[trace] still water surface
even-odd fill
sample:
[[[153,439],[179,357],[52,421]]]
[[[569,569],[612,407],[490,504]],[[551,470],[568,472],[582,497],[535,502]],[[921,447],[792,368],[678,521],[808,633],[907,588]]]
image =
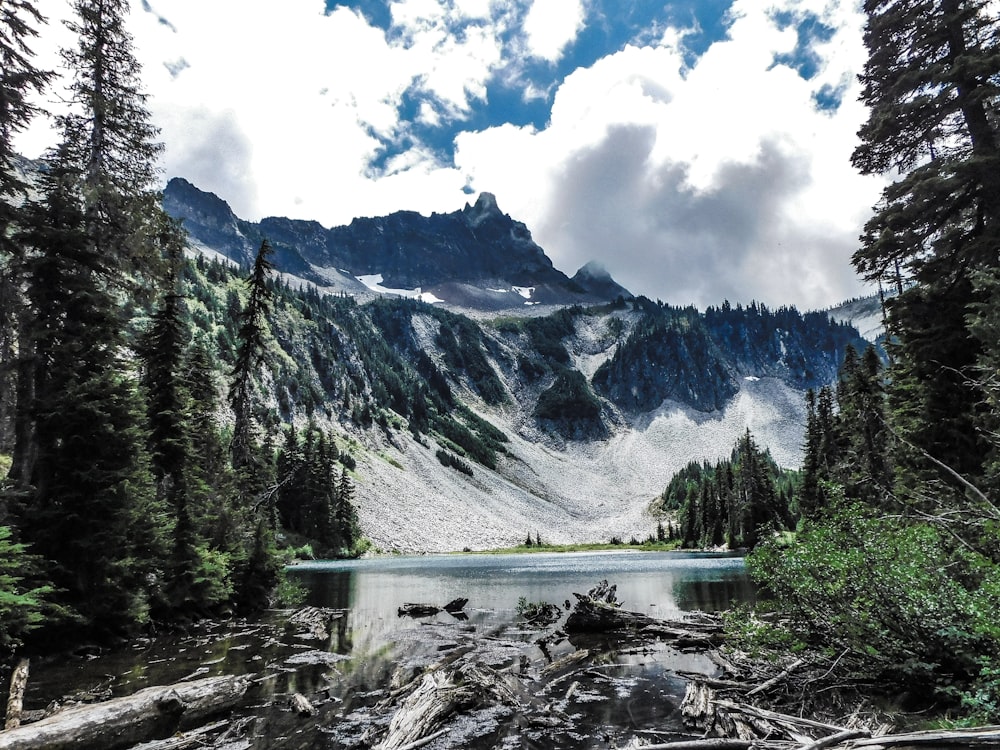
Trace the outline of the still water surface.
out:
[[[515,609],[521,596],[530,601],[564,602],[575,592],[585,593],[604,578],[618,586],[618,597],[627,609],[665,618],[679,616],[683,610],[721,611],[736,601],[746,601],[753,597],[753,588],[746,576],[742,558],[736,555],[697,553],[598,552],[503,555],[463,555],[380,558],[355,561],[310,562],[294,566],[289,572],[309,591],[308,604],[350,609],[355,619],[396,619],[396,607],[405,602],[426,602],[440,605],[458,597],[468,597],[470,609],[484,608],[504,613]]]
[[[675,712],[685,685],[676,670],[712,673],[715,667],[702,655],[681,653],[664,646],[634,651],[570,638],[545,655],[534,645],[539,633],[523,626],[516,611],[520,599],[564,604],[604,579],[616,584],[625,609],[673,620],[692,610],[718,611],[755,598],[740,556],[694,553],[621,552],[396,557],[302,563],[289,569],[290,576],[307,590],[307,605],[347,610],[324,642],[304,642],[285,626],[285,615],[273,611],[249,622],[205,624],[186,634],[158,636],[115,650],[69,659],[53,659],[33,666],[28,698],[29,708],[43,708],[49,701],[75,693],[127,694],[144,687],[217,674],[253,674],[258,677],[245,710],[263,718],[252,748],[351,748],[367,746],[358,738],[370,727],[371,708],[404,664],[420,669],[460,637],[523,644],[520,669],[535,674],[550,660],[583,647],[606,653],[605,679],[581,685],[569,710],[577,711],[580,735],[562,739],[548,737],[546,747],[607,747],[608,731],[624,741],[641,727],[680,727]],[[468,598],[467,620],[459,624],[447,613],[420,619],[398,617],[397,608],[412,601],[440,606],[458,597]],[[306,726],[289,712],[286,698],[297,691],[321,701],[320,719]],[[464,743],[469,748],[510,747],[511,737],[499,728],[495,734]]]

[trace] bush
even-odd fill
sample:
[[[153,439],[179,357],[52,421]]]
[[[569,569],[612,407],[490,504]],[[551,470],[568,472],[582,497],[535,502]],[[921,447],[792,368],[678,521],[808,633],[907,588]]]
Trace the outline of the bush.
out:
[[[995,614],[1000,608],[1000,572],[990,561],[966,548],[953,549],[951,540],[933,526],[876,514],[863,505],[841,503],[818,522],[804,522],[794,545],[783,547],[773,540],[761,544],[747,559],[748,572],[774,594],[779,608],[791,616],[790,628],[808,643],[826,648],[854,652],[873,678],[883,683],[924,687],[937,696],[976,705],[977,710],[997,720],[1000,693],[995,675],[1000,667],[1000,629]]]

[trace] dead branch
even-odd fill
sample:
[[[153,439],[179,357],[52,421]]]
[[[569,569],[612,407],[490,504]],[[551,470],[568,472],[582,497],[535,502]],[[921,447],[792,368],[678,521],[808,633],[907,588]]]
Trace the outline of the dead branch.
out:
[[[23,706],[23,698],[28,679],[29,669],[29,660],[25,658],[20,660],[12,675],[8,700],[6,707],[6,716],[4,730],[10,730],[15,729],[20,726]]]
[[[753,696],[766,691],[786,678],[796,669],[806,663],[803,659],[798,659],[777,675],[754,688],[747,693],[748,697]]]

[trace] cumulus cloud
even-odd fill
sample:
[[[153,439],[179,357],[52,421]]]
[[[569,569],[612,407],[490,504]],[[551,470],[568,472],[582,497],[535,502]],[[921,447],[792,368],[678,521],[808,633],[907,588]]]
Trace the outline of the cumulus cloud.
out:
[[[565,49],[575,38],[584,25],[585,13],[582,0],[533,0],[524,22],[524,28],[527,38],[527,49],[531,55],[552,62],[558,61]]]
[[[816,307],[859,292],[848,261],[881,183],[855,174],[848,162],[864,112],[857,102],[856,75],[864,59],[860,16],[851,0],[735,0],[729,9],[724,34],[694,58],[686,41],[700,29],[667,27],[666,16],[572,72],[564,67],[583,30],[598,26],[619,8],[616,0],[395,0],[380,19],[367,19],[357,8],[309,0],[278,6],[258,0],[173,0],[169,3],[137,0],[129,21],[154,117],[165,141],[164,177],[179,174],[227,199],[246,219],[281,214],[335,224],[398,210],[453,211],[465,204],[468,189],[494,192],[503,210],[526,223],[558,267],[569,273],[594,258],[634,292],[671,302],[705,305],[728,299]],[[69,12],[65,0],[39,0],[39,9],[54,20],[39,42],[40,65],[56,67],[55,48],[73,42],[57,22]],[[544,120],[508,113],[516,124],[488,126],[480,115],[497,99],[551,105]],[[31,157],[55,141],[42,121],[17,143]],[[826,32],[803,39],[795,24],[808,17]],[[423,142],[429,131],[454,141],[454,159],[437,143]],[[809,59],[809,75],[795,66],[796,59]]]
[[[674,35],[665,35],[673,44],[626,48],[568,76],[556,95],[546,129],[506,128],[459,137],[458,165],[472,173],[475,187],[489,185],[506,211],[524,218],[558,266],[571,272],[589,259],[600,259],[620,282],[637,292],[674,303],[715,304],[724,299],[816,307],[861,291],[849,263],[860,228],[882,185],[876,179],[859,177],[848,162],[864,112],[855,101],[854,74],[864,57],[860,45],[860,20],[850,8],[791,2],[773,4],[734,3],[728,37],[715,42],[690,68]],[[834,30],[830,38],[814,45],[819,70],[810,81],[775,59],[793,51],[798,41],[796,30],[777,22],[775,10],[790,7],[797,12],[813,11]],[[845,88],[842,107],[832,112],[818,108],[814,96],[825,84]],[[504,153],[504,164],[493,157]]]

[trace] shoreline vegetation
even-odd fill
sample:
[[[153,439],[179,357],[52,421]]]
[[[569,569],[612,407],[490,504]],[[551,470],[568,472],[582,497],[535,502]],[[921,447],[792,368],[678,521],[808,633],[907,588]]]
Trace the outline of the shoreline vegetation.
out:
[[[366,693],[373,703],[351,694],[351,685],[306,687],[292,679],[287,693],[271,694],[263,702],[251,687],[268,678],[263,674],[227,675],[145,688],[132,695],[63,708],[29,723],[0,732],[0,750],[46,750],[100,745],[107,750],[184,750],[188,748],[258,748],[258,728],[274,720],[302,737],[317,735],[339,747],[409,748],[471,746],[513,735],[561,748],[609,732],[632,748],[651,750],[780,750],[995,746],[1000,740],[999,727],[928,727],[928,717],[903,711],[894,698],[871,685],[844,681],[843,665],[852,657],[819,651],[750,653],[731,626],[734,617],[758,618],[746,611],[716,615],[690,611],[679,619],[663,619],[625,610],[617,599],[615,585],[603,581],[565,607],[537,602],[520,607],[513,628],[533,633],[528,641],[500,632],[482,639],[457,616],[454,623],[429,623],[420,636],[438,646],[405,655],[407,666],[396,665],[392,689]],[[684,697],[673,713],[680,722],[662,720],[641,727],[606,724],[606,732],[588,724],[574,711],[578,694],[588,695],[599,682],[622,688],[606,670],[617,654],[650,653],[662,648],[706,655],[716,669],[715,674],[670,670],[687,683]],[[321,645],[345,622],[345,611],[307,607],[285,612],[286,627],[297,638]],[[307,651],[321,664],[321,651]]]

